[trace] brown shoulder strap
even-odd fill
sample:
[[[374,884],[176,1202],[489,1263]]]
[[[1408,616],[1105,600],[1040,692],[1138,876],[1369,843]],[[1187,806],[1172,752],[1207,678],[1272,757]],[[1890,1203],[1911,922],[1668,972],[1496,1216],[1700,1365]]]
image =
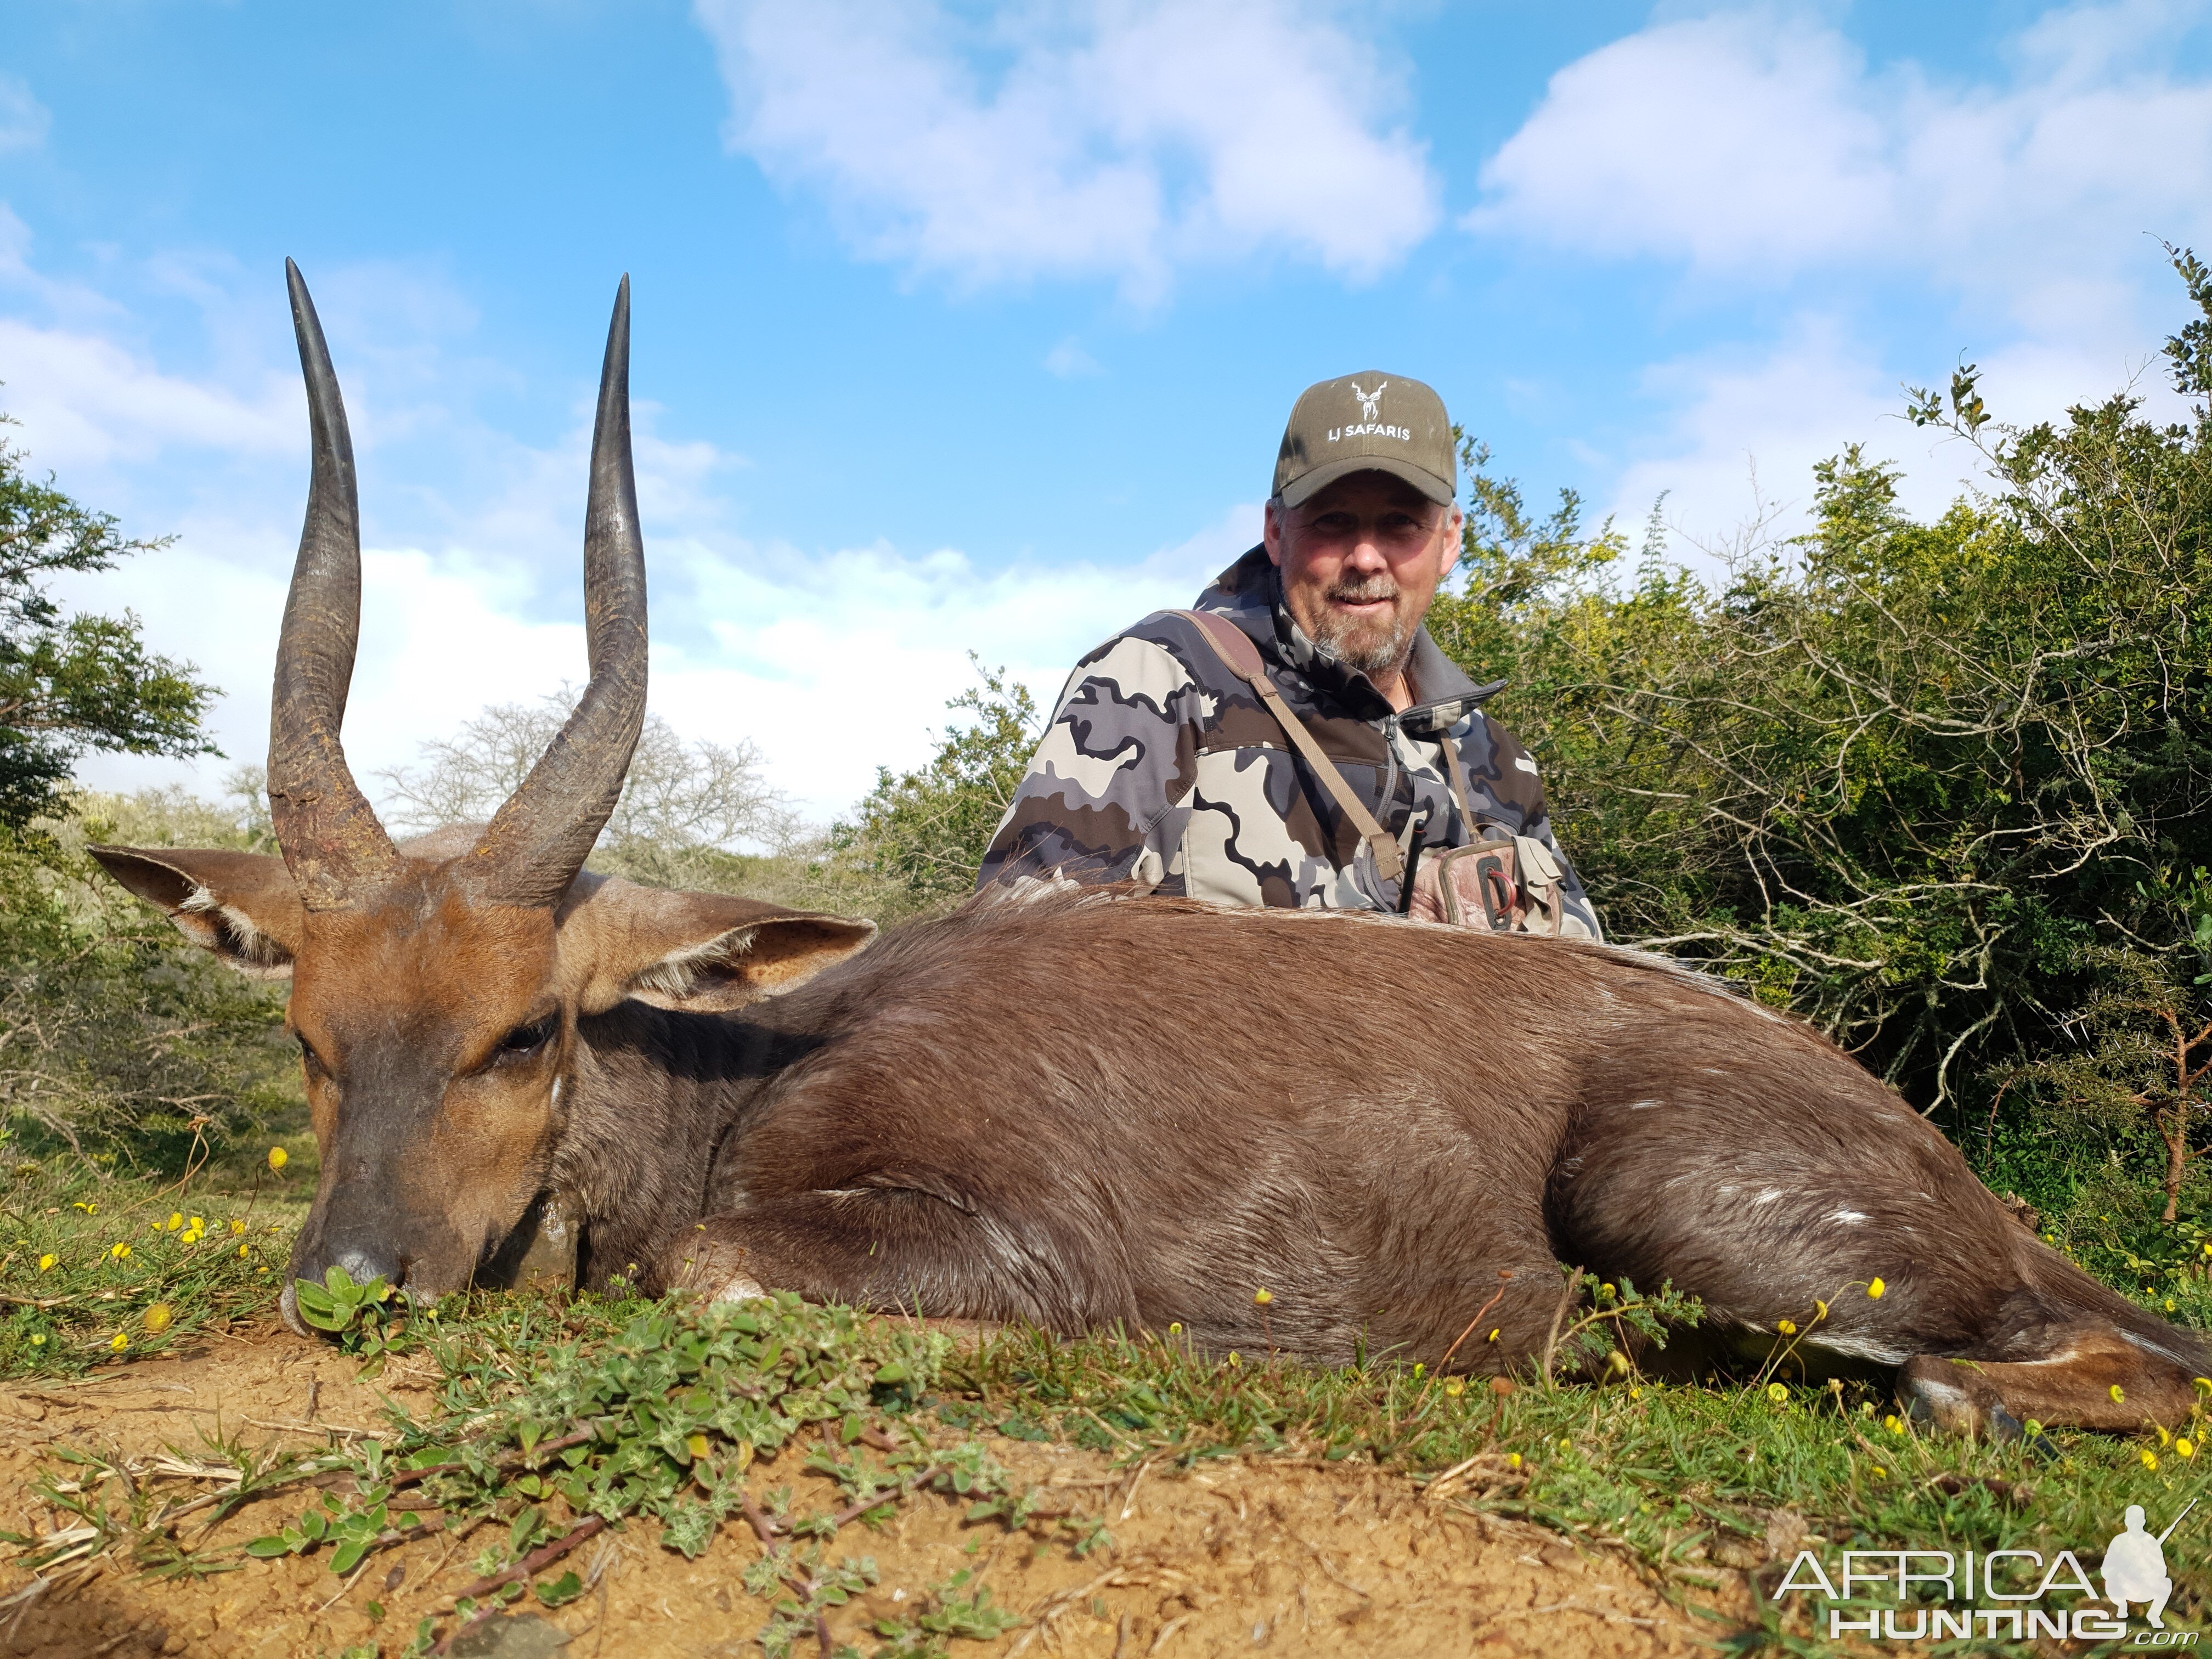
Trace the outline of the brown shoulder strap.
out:
[[[1403,872],[1403,859],[1398,842],[1385,830],[1279,694],[1268,676],[1256,646],[1245,632],[1218,614],[1192,611],[1170,612],[1190,621],[1231,671],[1250,685],[1343,812],[1370,846],[1378,873],[1387,880],[1397,880]]]

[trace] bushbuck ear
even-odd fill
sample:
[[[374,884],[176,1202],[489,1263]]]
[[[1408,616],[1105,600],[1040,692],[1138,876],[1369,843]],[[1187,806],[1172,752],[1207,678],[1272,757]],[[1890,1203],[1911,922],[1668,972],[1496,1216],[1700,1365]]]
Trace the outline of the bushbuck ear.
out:
[[[187,939],[217,955],[227,964],[254,978],[276,978],[289,975],[303,930],[302,908],[295,886],[281,858],[220,849],[149,849],[94,846],[87,850],[118,882],[137,896],[161,908]]]
[[[866,945],[877,930],[874,923],[795,910],[733,896],[644,888],[620,879],[580,877],[560,919],[560,949],[564,976],[579,984],[578,1012],[596,1014],[632,998],[664,1008],[701,1012],[732,1010],[788,989]]]

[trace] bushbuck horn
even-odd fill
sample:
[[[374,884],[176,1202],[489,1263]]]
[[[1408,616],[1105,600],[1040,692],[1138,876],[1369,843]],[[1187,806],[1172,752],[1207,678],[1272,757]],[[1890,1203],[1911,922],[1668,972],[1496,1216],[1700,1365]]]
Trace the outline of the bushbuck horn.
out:
[[[303,903],[308,910],[341,909],[392,879],[401,868],[400,856],[349,774],[340,736],[357,642],[361,580],[358,501],[354,460],[341,393],[311,297],[296,264],[287,259],[288,286],[308,401],[312,433],[312,483],[302,534],[282,626],[273,688],[268,782],[273,827]]]
[[[645,568],[633,471],[628,393],[629,285],[625,275],[618,288],[605,356],[593,440],[585,544],[585,578],[589,684],[571,716],[514,795],[504,803],[459,872],[481,902],[550,908],[565,894],[617,802],[644,718],[647,699],[647,630]]]

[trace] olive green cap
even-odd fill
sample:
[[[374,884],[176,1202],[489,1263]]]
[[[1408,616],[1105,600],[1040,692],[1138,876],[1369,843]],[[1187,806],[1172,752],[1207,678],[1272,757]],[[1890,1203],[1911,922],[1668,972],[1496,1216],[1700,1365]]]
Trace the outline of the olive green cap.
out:
[[[1456,497],[1456,451],[1443,402],[1432,388],[1417,380],[1371,370],[1315,384],[1300,395],[1289,418],[1274,472],[1273,494],[1293,508],[1337,479],[1359,471],[1379,471],[1405,480],[1436,502],[1449,506]]]

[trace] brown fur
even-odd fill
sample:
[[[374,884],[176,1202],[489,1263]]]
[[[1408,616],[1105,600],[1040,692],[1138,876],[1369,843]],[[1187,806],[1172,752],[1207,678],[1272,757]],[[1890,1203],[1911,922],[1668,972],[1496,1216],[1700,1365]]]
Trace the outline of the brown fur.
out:
[[[1003,889],[854,957],[867,927],[743,901],[580,878],[558,913],[469,903],[428,842],[374,908],[298,915],[241,855],[100,850],[111,870],[192,929],[213,904],[299,941],[289,1020],[303,1041],[325,1174],[293,1270],[313,1276],[334,1261],[435,1293],[467,1281],[551,1188],[581,1209],[585,1278],[743,1293],[757,1285],[950,1316],[1030,1319],[1060,1330],[1176,1322],[1212,1350],[1273,1346],[1329,1363],[1364,1349],[1438,1361],[1502,1282],[1505,1291],[1452,1364],[1502,1371],[1542,1349],[1559,1295],[1559,1261],[1697,1295],[1717,1333],[1760,1343],[1786,1318],[1834,1362],[1898,1367],[1906,1404],[1949,1425],[2178,1421],[2207,1362],[2201,1345],[2088,1279],[2019,1226],[1939,1133],[1819,1036],[1656,957],[1341,913],[1239,911],[1075,887]],[[518,1056],[501,1045],[542,1024],[545,1042]],[[193,933],[218,951],[235,933]]]

